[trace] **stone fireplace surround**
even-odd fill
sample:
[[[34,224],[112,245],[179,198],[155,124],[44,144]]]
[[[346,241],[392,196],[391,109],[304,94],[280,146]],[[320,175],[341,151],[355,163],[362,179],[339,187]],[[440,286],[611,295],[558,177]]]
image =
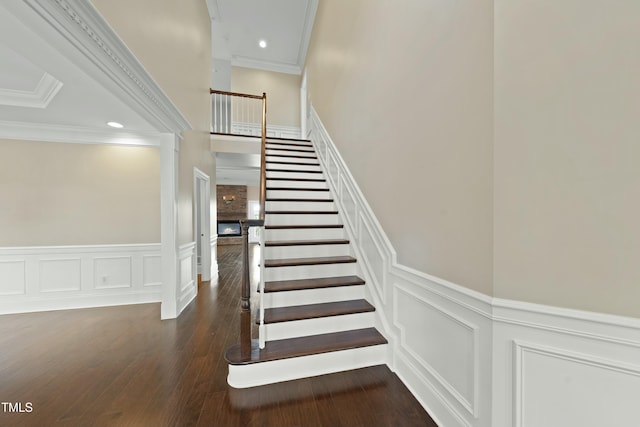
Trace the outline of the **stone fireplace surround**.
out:
[[[217,221],[236,221],[247,218],[247,187],[236,185],[217,185],[216,189],[217,195]],[[219,236],[218,241],[218,245],[238,244],[242,244],[242,238],[238,236]]]

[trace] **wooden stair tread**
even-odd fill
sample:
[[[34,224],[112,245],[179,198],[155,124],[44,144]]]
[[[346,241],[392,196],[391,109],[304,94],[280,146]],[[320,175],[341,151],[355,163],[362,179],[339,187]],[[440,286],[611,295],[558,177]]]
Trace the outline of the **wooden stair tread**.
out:
[[[275,211],[271,210],[269,211],[265,211],[265,215],[306,215],[310,214],[317,215],[338,215],[338,210],[326,211],[322,211],[314,210],[316,211],[299,210],[295,210]]]
[[[313,304],[295,306],[271,308],[265,309],[264,318],[264,323],[267,324],[319,318],[362,313],[371,312],[375,311],[374,307],[364,299],[353,300]],[[260,323],[258,318],[255,323]]]
[[[319,229],[340,228],[344,228],[344,224],[318,224],[316,225],[265,225],[265,229]]]
[[[331,202],[335,201],[333,199],[313,198],[309,199],[299,198],[268,198],[264,200],[267,202]]]
[[[266,190],[269,191],[319,191],[326,192],[331,191],[327,188],[310,188],[290,187],[267,187]]]
[[[302,170],[290,169],[272,168],[268,168],[264,170],[267,172],[277,172],[296,173],[323,173],[322,170]]]
[[[300,240],[278,241],[265,241],[265,247],[282,246],[303,246],[326,245],[332,245],[349,244],[349,240],[345,239],[324,239],[320,240]]]
[[[260,349],[257,340],[252,341],[250,360],[242,360],[239,343],[226,350],[225,358],[232,365],[243,365],[313,355],[378,345],[387,344],[387,340],[374,328],[366,328],[325,334],[270,341],[266,343],[264,349]]]
[[[347,286],[355,286],[364,285],[365,281],[359,277],[354,275],[355,276],[346,276],[319,278],[304,279],[292,280],[272,281],[265,282],[265,293],[314,289]]]
[[[299,266],[334,264],[353,263],[357,262],[356,258],[349,256],[333,256],[329,257],[320,257],[298,258],[274,259],[268,259],[264,261],[265,268],[276,267]]]
[[[309,144],[297,144],[300,145],[312,145],[310,139],[298,138],[286,138],[278,136],[268,136],[267,138],[267,142],[271,142],[275,144],[287,144],[296,145],[295,142],[304,142]],[[282,141],[288,141],[286,142],[280,142]]]

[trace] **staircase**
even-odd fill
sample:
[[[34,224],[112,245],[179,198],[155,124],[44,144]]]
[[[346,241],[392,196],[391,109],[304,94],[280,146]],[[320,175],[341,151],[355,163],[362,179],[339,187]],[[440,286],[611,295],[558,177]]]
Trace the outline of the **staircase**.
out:
[[[348,239],[312,144],[307,140],[283,140],[269,139],[266,144],[266,179],[267,187],[264,238],[264,326],[262,330],[265,346],[260,350],[257,339],[253,341],[250,360],[241,358],[239,345],[230,348],[225,355],[229,365],[228,383],[233,387],[242,388],[319,375],[386,363],[387,340],[374,328],[374,307],[365,300],[365,281],[358,275],[359,269]]]

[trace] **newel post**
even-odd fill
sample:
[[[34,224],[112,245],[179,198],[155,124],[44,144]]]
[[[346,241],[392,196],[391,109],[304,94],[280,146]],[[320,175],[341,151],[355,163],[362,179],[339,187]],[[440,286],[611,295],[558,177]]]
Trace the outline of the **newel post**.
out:
[[[241,321],[240,334],[241,358],[248,361],[251,357],[251,318],[250,285],[249,243],[248,240],[249,222],[245,220],[241,220],[242,250],[242,279],[241,302],[241,308],[240,323]]]

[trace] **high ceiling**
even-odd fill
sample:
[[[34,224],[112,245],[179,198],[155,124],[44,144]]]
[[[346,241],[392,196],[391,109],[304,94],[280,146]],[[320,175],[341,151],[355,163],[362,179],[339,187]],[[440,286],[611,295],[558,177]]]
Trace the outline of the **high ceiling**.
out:
[[[301,74],[319,0],[206,0],[212,22],[213,57],[217,59],[230,60],[232,65],[296,74]],[[258,44],[260,40],[265,40],[267,44],[266,48],[261,48]]]
[[[107,130],[106,121],[126,122],[128,130],[147,132],[157,130],[127,103],[115,96],[113,92],[86,72],[90,69],[88,64],[78,62],[81,56],[69,49],[70,43],[50,26],[32,7],[21,1],[0,2],[0,56],[2,63],[0,70],[0,126],[6,128],[11,125],[47,128],[58,127]]]

